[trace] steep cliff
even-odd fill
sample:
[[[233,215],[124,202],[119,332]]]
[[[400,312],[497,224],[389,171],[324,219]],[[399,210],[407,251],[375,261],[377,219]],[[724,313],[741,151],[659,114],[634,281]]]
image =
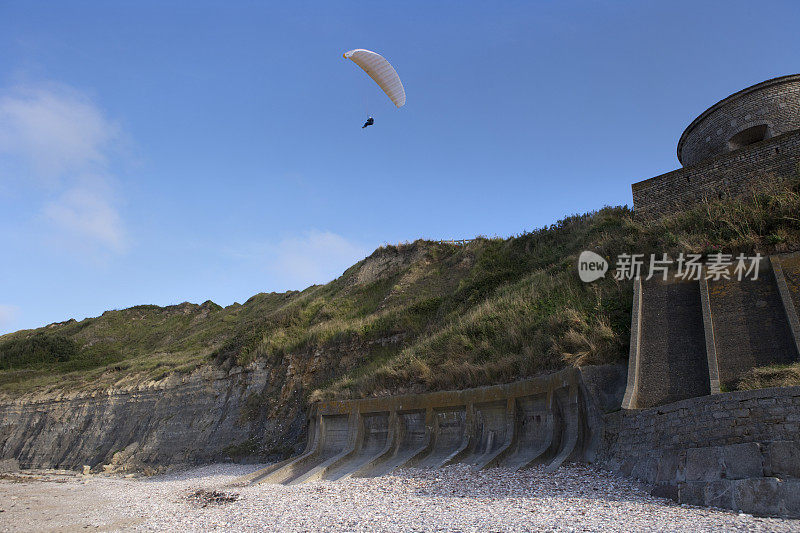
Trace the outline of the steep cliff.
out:
[[[0,459],[17,458],[23,466],[82,467],[148,470],[171,464],[231,458],[267,458],[287,455],[302,446],[309,402],[473,387],[505,383],[566,367],[622,362],[627,355],[632,285],[609,276],[589,285],[579,281],[574,268],[578,253],[589,248],[610,260],[622,253],[737,251],[771,253],[800,247],[796,213],[800,206],[800,187],[795,179],[765,196],[763,192],[749,199],[723,200],[657,223],[639,224],[627,208],[605,208],[597,212],[569,217],[549,227],[508,239],[478,239],[463,245],[424,241],[381,248],[328,284],[280,294],[261,294],[224,308],[211,302],[161,307],[146,305],[0,336]]]
[[[0,458],[16,458],[22,467],[79,469],[86,465],[98,470],[155,472],[168,466],[220,460],[278,459],[295,452],[305,439],[308,393],[335,370],[342,357],[324,357],[318,352],[304,352],[283,358],[279,364],[269,365],[264,360],[241,366],[207,364],[187,373],[174,372],[157,381],[149,380],[133,385],[90,391],[57,391],[29,393],[0,403]]]
[[[243,373],[240,369],[228,372],[207,367],[183,376],[173,376],[157,382],[148,382],[132,388],[76,393],[32,395],[0,405],[0,455],[18,459],[22,467],[40,468],[53,467],[80,469],[85,464],[97,470],[107,465],[116,470],[154,470],[164,465],[216,460],[237,452],[231,445],[245,443],[239,453],[254,453],[246,445],[256,435],[268,436],[278,442],[283,435],[300,434],[304,423],[297,404],[286,406],[287,414],[294,410],[295,416],[281,419],[281,423],[270,423],[264,419],[247,419],[246,410],[248,395],[257,394],[266,387],[270,376],[263,366]]]

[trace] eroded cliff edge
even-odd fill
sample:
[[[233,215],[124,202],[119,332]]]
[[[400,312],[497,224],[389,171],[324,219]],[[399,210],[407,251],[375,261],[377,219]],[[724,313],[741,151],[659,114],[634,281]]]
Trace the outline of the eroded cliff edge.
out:
[[[253,364],[247,368],[235,367],[228,370],[207,366],[185,375],[172,375],[162,380],[146,382],[134,387],[92,392],[31,395],[0,403],[0,458],[17,458],[22,468],[56,468],[79,469],[88,464],[94,470],[135,471],[153,472],[175,465],[244,458],[255,455],[283,455],[291,452],[296,444],[304,439],[305,424],[302,391],[284,390],[285,378],[279,380],[276,372],[261,364]],[[285,395],[270,416],[262,416],[263,405],[256,405],[254,398],[261,398],[272,389],[280,397]]]

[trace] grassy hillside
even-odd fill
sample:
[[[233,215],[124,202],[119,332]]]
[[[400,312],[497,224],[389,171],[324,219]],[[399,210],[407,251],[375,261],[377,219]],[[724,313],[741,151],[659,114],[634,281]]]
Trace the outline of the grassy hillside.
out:
[[[423,241],[381,248],[330,283],[296,292],[256,295],[244,303],[223,308],[211,302],[164,307],[138,306],[77,322],[73,320],[0,337],[0,393],[11,395],[40,390],[98,388],[160,378],[172,372],[187,372],[206,363],[226,368],[256,361],[278,368],[298,358],[323,360],[327,370],[314,377],[305,393],[313,399],[359,396],[471,386],[509,381],[570,365],[623,361],[627,356],[631,298],[630,282],[618,282],[610,277],[588,285],[578,281],[575,266],[577,255],[587,248],[611,259],[621,253],[742,251],[768,253],[800,249],[800,197],[796,176],[743,198],[704,204],[690,212],[654,223],[641,224],[626,207],[608,207],[592,213],[568,217],[549,227],[506,239],[479,239],[462,246]]]

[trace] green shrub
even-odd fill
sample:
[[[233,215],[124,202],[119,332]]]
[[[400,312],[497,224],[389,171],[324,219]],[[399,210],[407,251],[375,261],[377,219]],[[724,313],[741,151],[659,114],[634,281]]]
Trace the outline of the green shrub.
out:
[[[97,344],[83,348],[58,366],[58,370],[65,372],[85,370],[120,362],[124,360],[123,354],[118,350],[112,346],[104,344]]]
[[[77,355],[79,348],[77,343],[72,339],[59,335],[40,334],[42,333],[23,338],[10,340],[0,344],[0,369],[7,370],[21,369],[39,367],[55,363],[68,361]]]

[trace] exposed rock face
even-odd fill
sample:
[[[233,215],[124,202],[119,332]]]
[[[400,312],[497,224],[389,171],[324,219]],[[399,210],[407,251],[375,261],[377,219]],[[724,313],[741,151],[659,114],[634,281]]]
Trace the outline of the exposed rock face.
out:
[[[279,397],[285,381],[276,387],[276,374],[262,365],[246,369],[234,368],[229,371],[207,366],[185,376],[172,376],[158,382],[145,383],[130,389],[85,393],[31,396],[0,404],[0,459],[17,458],[22,467],[81,469],[85,464],[99,470],[131,470],[155,471],[169,465],[291,452],[296,443],[304,441],[305,421],[301,394],[281,398],[272,406],[273,416],[263,412],[273,403],[262,399]]]
[[[59,392],[33,393],[16,398],[0,397],[0,459],[17,459],[21,468],[61,468],[81,470],[87,465],[93,470],[154,472],[176,465],[226,460],[277,460],[299,452],[306,440],[308,394],[317,387],[353,368],[367,352],[364,345],[356,340],[342,342],[326,349],[314,347],[267,360],[261,359],[245,368],[233,366],[230,359],[209,364],[189,373],[171,373],[162,380],[139,382],[134,375],[126,376],[110,389],[81,392]],[[402,334],[373,341],[384,344],[401,343]]]
[[[358,285],[366,285],[390,276],[414,264],[424,260],[425,254],[424,247],[414,244],[404,247],[394,247],[378,250],[363,261],[349,279],[349,284]]]

